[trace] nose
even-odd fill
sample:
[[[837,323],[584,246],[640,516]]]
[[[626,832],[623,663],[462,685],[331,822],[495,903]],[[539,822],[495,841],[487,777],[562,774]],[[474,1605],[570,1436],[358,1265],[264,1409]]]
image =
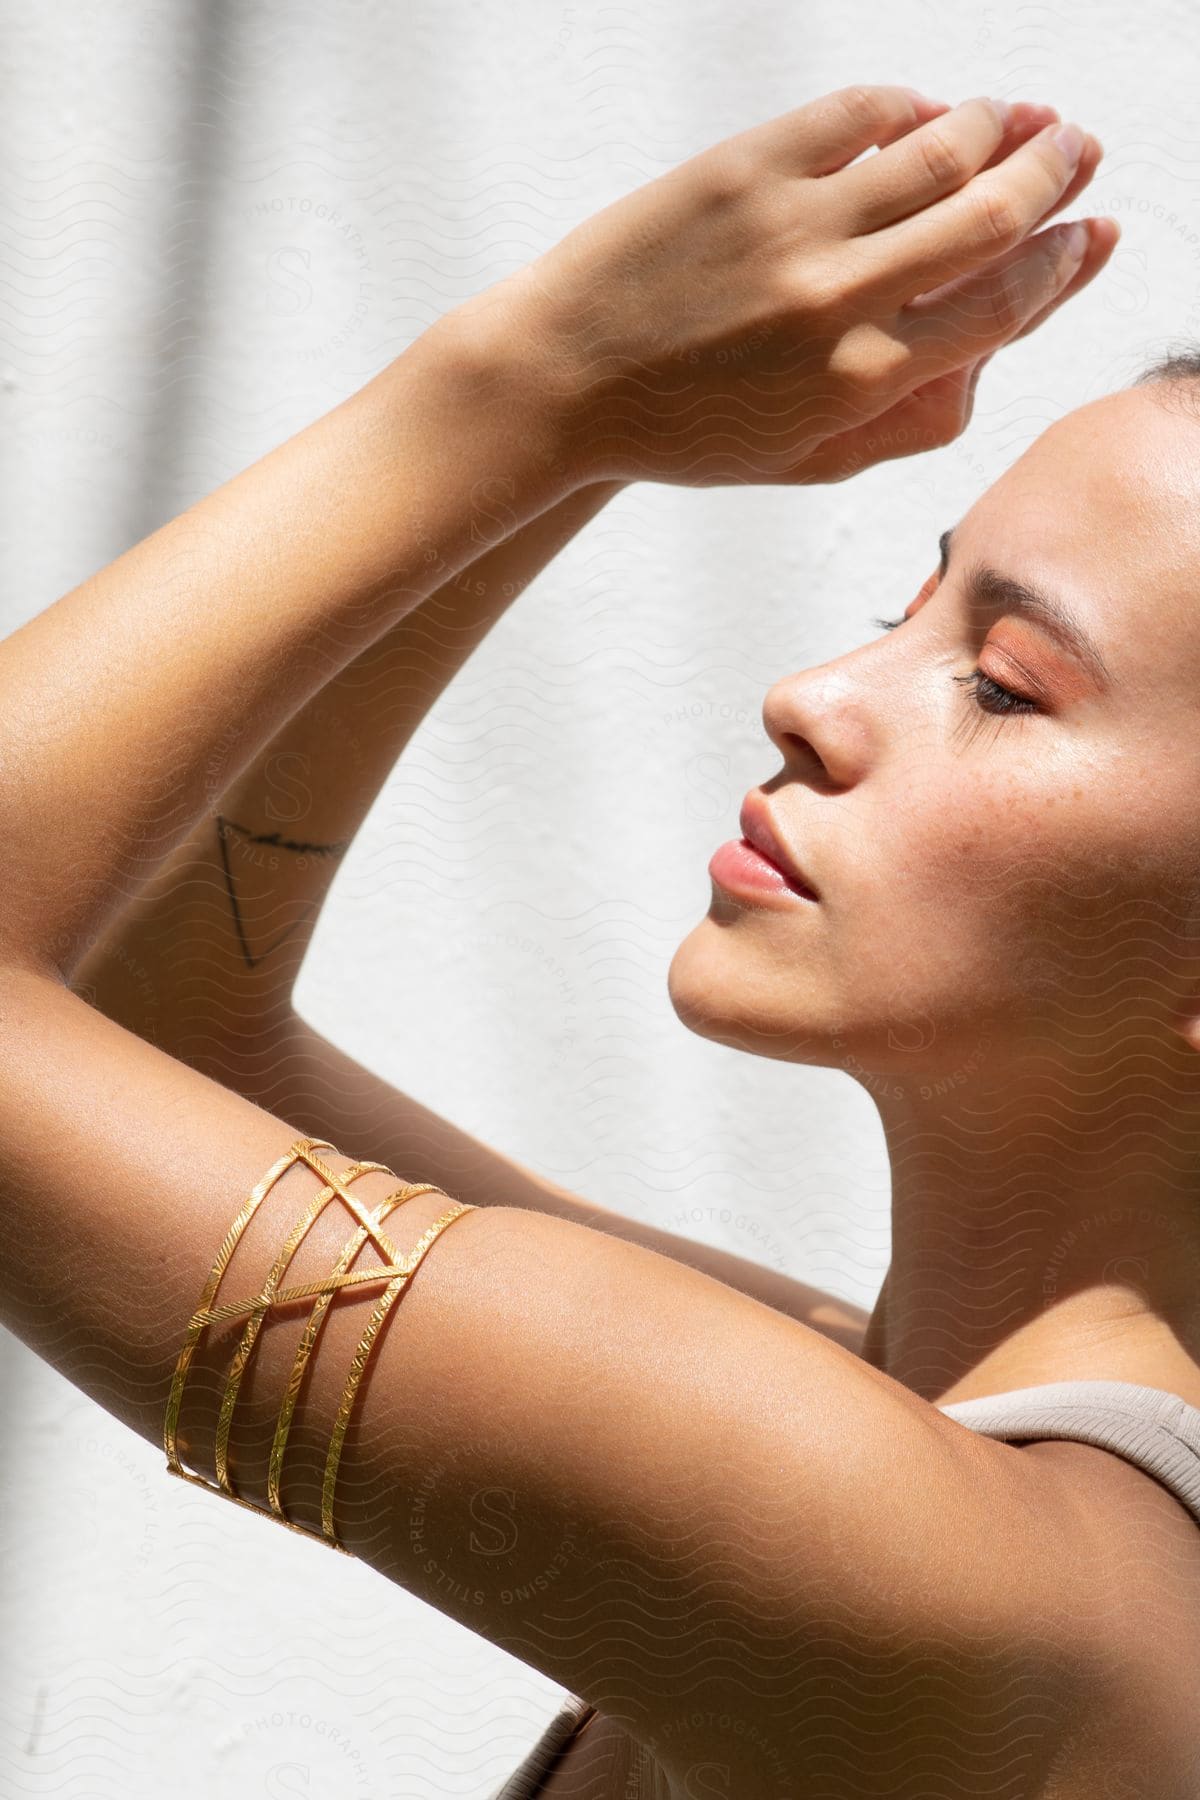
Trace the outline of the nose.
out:
[[[853,787],[868,770],[873,739],[864,689],[850,665],[850,656],[781,678],[768,689],[762,708],[763,727],[783,756],[789,773],[817,791],[833,793]]]

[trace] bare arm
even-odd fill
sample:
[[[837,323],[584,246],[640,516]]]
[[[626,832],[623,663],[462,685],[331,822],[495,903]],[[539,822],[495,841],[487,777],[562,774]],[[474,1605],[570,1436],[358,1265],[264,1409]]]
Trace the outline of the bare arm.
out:
[[[823,1791],[841,1800],[863,1793],[864,1760],[935,1784],[937,1768],[984,1765],[993,1786],[1058,1741],[1083,1707],[1072,1646],[1094,1626],[1095,1541],[1067,1506],[1052,1507],[1029,1458],[974,1435],[825,1337],[677,1262],[567,1220],[499,1204],[459,1215],[437,1241],[379,1330],[339,1463],[333,1519],[339,1542],[379,1573],[616,1718],[665,1765],[674,1789],[703,1761],[729,1769],[731,1791],[774,1796],[834,1744],[840,1756]],[[123,1030],[41,970],[1,969],[0,1153],[5,1254],[0,1260],[0,1322],[122,1422],[159,1447],[175,1362],[219,1247],[251,1188],[294,1143],[297,1129]],[[284,1517],[319,1533],[325,1461],[353,1355],[381,1298],[379,1281],[334,1296],[290,1430],[279,1489]],[[233,1413],[228,1458],[237,1496],[265,1511],[273,1435],[312,1302],[265,1311]],[[178,1445],[186,1469],[214,1481],[220,1399],[248,1322],[244,1312],[205,1332],[188,1377]],[[251,1300],[321,1184],[299,1164],[285,1173],[237,1245],[217,1298]],[[286,1268],[288,1286],[320,1281],[337,1264],[355,1224],[336,1199],[317,1216]],[[446,1196],[418,1195],[388,1216],[388,1232],[403,1256],[446,1207]],[[502,1566],[474,1553],[483,1502],[514,1528]],[[373,1212],[410,1169],[362,1175],[350,1192]],[[348,1143],[323,1155],[337,1175],[371,1150]],[[379,1269],[386,1261],[368,1242],[351,1266]]]
[[[308,699],[211,803],[184,840],[82,957],[71,985],[108,1016],[212,1076],[239,1088],[241,1061],[261,1056],[265,1032],[289,1014],[294,986],[338,865],[401,753],[441,694],[513,600],[624,484],[613,481],[580,487],[516,530],[500,483],[489,494],[489,529],[510,532],[446,581]]]
[[[0,740],[0,824],[9,861],[0,911],[0,936],[18,959],[36,958],[70,979],[122,909],[306,703],[477,556],[480,538],[497,537],[495,491],[503,490],[511,530],[535,520],[574,490],[558,459],[560,405],[548,373],[539,385],[535,356],[515,359],[506,340],[524,326],[515,308],[482,348],[464,308],[447,317],[356,394],[145,539],[12,634],[0,650],[6,697]],[[311,838],[327,838],[327,823],[313,814]]]

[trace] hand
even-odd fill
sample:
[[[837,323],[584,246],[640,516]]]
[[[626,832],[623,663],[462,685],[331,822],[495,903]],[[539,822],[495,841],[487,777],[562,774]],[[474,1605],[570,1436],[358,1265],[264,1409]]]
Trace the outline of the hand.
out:
[[[1054,110],[1018,106],[1006,126],[985,98],[948,108],[893,86],[845,88],[714,146],[592,217],[503,286],[523,312],[520,329],[538,334],[563,398],[567,463],[576,481],[650,479],[691,485],[838,480],[871,463],[950,441],[966,423],[979,370],[998,347],[1032,329],[1097,273],[1116,243],[1116,224],[1096,222],[1081,264],[1066,260],[1059,228],[1026,235],[1087,185],[1103,152],[1092,137],[1075,165],[1050,141]],[[852,161],[874,143],[879,155]]]
[[[833,484],[880,462],[901,458],[950,443],[962,433],[971,420],[980,373],[997,350],[998,344],[977,360],[916,387],[876,419],[822,441],[787,479],[796,484]],[[1089,222],[1089,242],[1074,274],[1054,296],[1005,341],[1014,342],[1030,333],[1064,302],[1088,284],[1108,260],[1120,236],[1119,222],[1107,216]],[[1103,152],[1097,138],[1085,133],[1085,143],[1074,178],[1043,219],[1069,205],[1092,176]],[[1001,154],[1005,154],[1014,133],[1025,137],[1043,128],[1047,116],[1058,117],[1054,109],[1018,102]]]

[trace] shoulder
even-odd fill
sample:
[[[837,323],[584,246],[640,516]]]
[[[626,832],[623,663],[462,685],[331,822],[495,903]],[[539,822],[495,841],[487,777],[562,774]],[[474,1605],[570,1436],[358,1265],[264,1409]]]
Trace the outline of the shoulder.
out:
[[[1097,1546],[1113,1527],[1116,1493],[1080,1528],[1090,1485],[1053,1453],[1045,1459],[970,1431],[902,1390],[893,1444],[883,1447],[860,1419],[853,1452],[841,1460],[862,1478],[829,1491],[821,1508],[780,1509],[773,1535],[758,1538],[784,1606],[759,1606],[752,1703],[745,1682],[728,1679],[724,1703],[695,1704],[670,1739],[650,1742],[674,1793],[736,1791],[747,1800],[774,1800],[780,1792],[819,1793],[823,1800],[860,1800],[864,1793],[926,1794],[961,1780],[965,1791],[1008,1793],[1023,1800],[1091,1800],[1103,1788],[1117,1734],[1112,1703],[1136,1693],[1115,1630],[1095,1654],[1100,1622],[1129,1601],[1130,1580],[1118,1603],[1096,1607]],[[1150,1745],[1133,1712],[1127,1719],[1135,1754],[1129,1767],[1146,1771]],[[1155,1785],[1156,1800],[1193,1800],[1190,1788]]]
[[[795,1767],[821,1772],[826,1800],[873,1791],[930,1791],[953,1769],[969,1775],[971,1790],[1042,1796],[1045,1781],[1083,1726],[1113,1671],[1093,1659],[1095,1570],[1064,1471],[1022,1456],[1021,1448],[976,1434],[873,1370],[877,1407],[846,1413],[836,1499],[822,1517],[821,1547],[840,1576],[825,1587],[823,1609],[808,1612]]]
[[[1093,1800],[1097,1792],[1154,1793],[1157,1800],[1193,1800],[1190,1741],[1194,1704],[1200,1553],[1183,1532],[1177,1546],[1187,1564],[1174,1606],[1188,1621],[1167,1681],[1161,1680],[1168,1620],[1154,1609],[1130,1604],[1147,1587],[1145,1566],[1129,1553],[1132,1527],[1173,1536],[1170,1494],[1141,1491],[1139,1472],[1106,1453],[1058,1441],[1011,1446],[980,1438],[977,1477],[998,1522],[997,1561],[1014,1543],[1063,1616],[1047,1638],[1029,1615],[996,1646],[986,1642],[995,1621],[977,1596],[975,1567],[962,1563],[956,1592],[946,1584],[935,1607],[941,1622],[926,1636],[877,1643],[871,1659],[831,1659],[816,1638],[770,1710],[754,1716],[732,1685],[723,1705],[686,1707],[655,1760],[614,1720],[601,1715],[556,1765],[545,1794],[574,1793],[589,1781],[655,1783],[655,1793],[737,1792],[751,1800],[787,1792],[820,1792],[824,1800],[877,1791],[927,1793],[951,1772],[985,1790],[1049,1800]],[[1078,1546],[1074,1561],[1061,1555],[1068,1541]]]

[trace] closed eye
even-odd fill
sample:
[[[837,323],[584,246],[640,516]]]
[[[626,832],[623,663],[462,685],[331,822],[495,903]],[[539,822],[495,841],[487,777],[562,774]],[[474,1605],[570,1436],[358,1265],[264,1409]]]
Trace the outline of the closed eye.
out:
[[[972,690],[972,696],[979,710],[992,716],[1002,718],[1006,715],[1035,713],[1041,710],[1037,703],[1002,686],[976,666],[969,674],[951,677],[956,683],[968,685]],[[874,618],[871,622],[885,631],[890,631],[907,622],[906,616],[895,619]]]

